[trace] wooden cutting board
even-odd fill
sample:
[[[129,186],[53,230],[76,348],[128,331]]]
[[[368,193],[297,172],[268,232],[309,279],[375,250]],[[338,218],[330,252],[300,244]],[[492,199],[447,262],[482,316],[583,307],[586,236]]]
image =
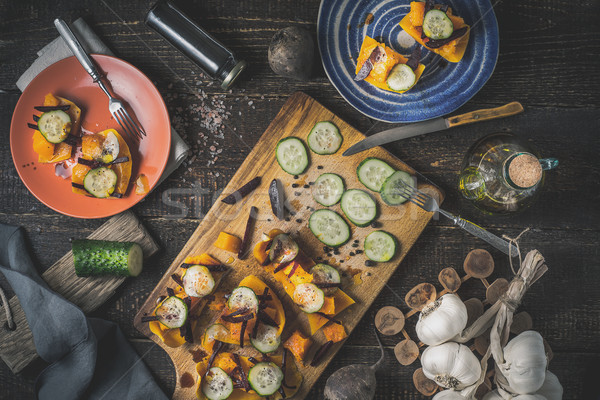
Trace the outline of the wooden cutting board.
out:
[[[356,169],[359,163],[367,157],[377,157],[386,161],[395,168],[412,173],[416,172],[380,147],[349,157],[343,157],[342,152],[365,137],[305,93],[297,92],[287,101],[188,241],[135,317],[134,326],[163,347],[171,357],[176,369],[177,383],[173,399],[195,399],[195,365],[192,352],[199,345],[186,343],[177,349],[168,347],[149,331],[148,323],[141,323],[141,317],[152,313],[159,297],[166,294],[166,288],[177,286],[169,275],[182,272],[179,267],[187,256],[208,253],[223,263],[236,256],[212,246],[220,231],[224,231],[242,237],[251,206],[256,206],[259,211],[249,250],[260,240],[262,233],[277,228],[293,234],[306,254],[313,258],[324,255],[323,244],[316,239],[307,226],[312,207],[316,209],[321,208],[312,198],[309,184],[324,172],[333,172],[342,176],[348,188],[367,189],[357,180]],[[400,251],[390,262],[380,263],[375,267],[366,267],[364,254],[349,256],[356,248],[352,246],[354,240],[358,240],[360,249],[366,235],[374,230],[370,227],[358,228],[351,224],[352,236],[350,241],[339,249],[339,253],[323,261],[351,274],[361,271],[362,283],[343,288],[357,302],[337,316],[350,333],[358,323],[416,240],[432,216],[410,203],[395,207],[386,206],[375,193],[379,209],[378,228],[394,234],[400,244]],[[275,158],[275,146],[282,137],[295,136],[305,140],[314,124],[324,120],[331,121],[338,126],[344,139],[341,149],[334,155],[323,156],[310,153],[311,163],[306,173],[298,177],[287,174],[279,167]],[[306,316],[294,305],[281,286],[255,262],[251,255],[244,260],[235,259],[230,265],[232,270],[221,282],[217,290],[231,291],[246,275],[255,274],[275,291],[284,304],[287,322],[282,338],[282,342],[297,328],[307,335],[310,331]],[[284,221],[277,220],[271,210],[268,194],[269,183],[275,178],[281,179],[289,205],[296,213]],[[335,344],[318,366],[299,368],[305,380],[295,399],[304,399],[327,365],[342,346],[342,342]],[[256,176],[263,177],[260,186],[240,203],[228,206],[220,200]],[[202,332],[216,315],[206,309],[200,318],[198,331]],[[326,342],[321,331],[312,336],[315,341],[307,357],[309,361],[320,345]],[[443,194],[432,185],[420,182],[418,187],[443,200]],[[337,204],[330,208],[343,215]],[[246,346],[242,354],[254,351]]]
[[[126,278],[122,277],[78,277],[75,273],[72,252],[70,251],[45,271],[41,276],[50,288],[81,308],[85,314],[96,309],[108,299]],[[0,356],[13,372],[17,373],[38,357],[32,335],[23,310],[17,297],[13,296],[9,301],[10,307],[16,327],[14,331],[2,328],[0,332]],[[88,236],[89,239],[137,242],[142,247],[145,259],[151,256],[160,248],[135,215],[128,210],[111,218]],[[5,313],[1,311],[0,320],[0,327],[4,327],[7,321]]]

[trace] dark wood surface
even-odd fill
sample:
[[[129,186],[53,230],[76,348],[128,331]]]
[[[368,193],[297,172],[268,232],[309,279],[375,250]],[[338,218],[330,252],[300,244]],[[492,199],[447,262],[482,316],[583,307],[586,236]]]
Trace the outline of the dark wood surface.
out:
[[[532,230],[522,240],[522,249],[539,249],[546,258],[550,271],[527,293],[522,308],[533,316],[534,326],[548,340],[555,354],[549,368],[559,377],[565,389],[565,399],[597,399],[600,358],[600,310],[599,213],[600,95],[600,26],[597,22],[600,6],[596,0],[585,0],[575,3],[556,0],[535,0],[524,2],[501,2],[495,7],[500,29],[500,54],[497,68],[486,86],[456,113],[520,101],[527,111],[517,116],[422,136],[388,146],[389,150],[444,188],[447,194],[446,207],[484,226],[494,233],[515,236],[528,226]],[[321,72],[311,82],[296,82],[276,76],[267,65],[267,48],[271,37],[278,29],[296,24],[315,32],[319,0],[241,1],[237,0],[175,1],[181,8],[251,64],[231,93],[200,79],[200,70],[144,25],[143,20],[151,1],[84,0],[26,1],[0,0],[0,131],[4,145],[0,147],[0,222],[24,226],[42,271],[69,250],[68,237],[84,237],[102,224],[103,220],[79,220],[57,214],[36,200],[20,181],[12,162],[8,142],[11,114],[21,94],[13,83],[35,58],[35,52],[57,35],[52,22],[57,15],[70,22],[81,15],[118,56],[136,65],[155,82],[166,101],[174,125],[193,147],[193,162],[179,169],[134,209],[163,248],[146,266],[142,276],[126,281],[112,298],[92,315],[117,322],[135,346],[167,395],[175,386],[173,367],[165,353],[133,328],[132,318],[217,196],[290,94],[302,89],[360,130],[371,133],[389,127],[362,116],[343,100]],[[477,138],[505,128],[530,139],[543,155],[557,157],[562,165],[548,175],[543,195],[534,207],[515,217],[484,217],[456,192],[457,173],[464,153]],[[491,251],[498,265],[494,276],[510,276],[507,258],[442,219],[431,222],[367,314],[311,392],[310,399],[321,399],[326,376],[342,366],[357,362],[372,363],[378,356],[369,315],[384,305],[395,305],[407,311],[402,299],[407,290],[424,279],[434,283],[439,269],[448,266],[460,267],[467,251],[480,246]],[[384,338],[389,360],[378,378],[377,399],[423,399],[412,386],[413,367],[401,367],[393,358],[392,348],[401,338]],[[38,362],[16,377],[0,362],[0,398],[33,399],[35,374],[44,366]],[[197,106],[222,101],[231,112],[221,140],[205,128]],[[482,285],[471,281],[461,291],[466,297],[483,295]],[[0,286],[9,287],[0,277]]]

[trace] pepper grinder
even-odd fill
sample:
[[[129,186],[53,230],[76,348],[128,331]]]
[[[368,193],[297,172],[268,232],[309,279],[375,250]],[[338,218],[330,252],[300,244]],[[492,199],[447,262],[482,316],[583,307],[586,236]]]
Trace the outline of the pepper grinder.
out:
[[[200,67],[207,74],[213,78],[219,80],[223,89],[228,89],[248,64],[243,60],[238,61],[233,53],[193,21],[173,4],[169,1],[161,0],[154,5],[147,14],[145,24],[162,36],[172,45]]]

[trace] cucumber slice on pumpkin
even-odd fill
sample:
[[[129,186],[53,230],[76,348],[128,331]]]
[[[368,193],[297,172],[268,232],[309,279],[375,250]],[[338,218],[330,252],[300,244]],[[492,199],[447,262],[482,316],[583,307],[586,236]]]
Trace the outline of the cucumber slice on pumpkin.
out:
[[[203,337],[202,342],[203,346],[207,345],[216,340],[223,341],[227,339],[230,335],[230,331],[222,324],[213,324],[207,328]]]
[[[182,278],[183,286],[185,292],[188,296],[201,298],[210,294],[213,290],[215,285],[215,281],[211,273],[206,266],[198,265],[193,265],[186,269],[186,271]]]
[[[324,292],[312,283],[304,283],[296,286],[293,295],[293,302],[298,305],[303,312],[311,314],[318,311],[324,306]]]
[[[237,310],[242,308],[246,308],[252,312],[257,312],[259,304],[258,299],[254,291],[250,288],[244,286],[240,286],[233,290],[228,300],[228,305],[229,309],[233,310]]]
[[[186,323],[188,315],[188,308],[185,302],[180,298],[176,296],[170,296],[160,303],[160,305],[155,309],[155,314],[158,318],[158,321],[168,328],[172,329],[181,327]]]
[[[341,209],[349,220],[357,226],[362,227],[369,225],[375,218],[377,214],[377,206],[375,201],[367,192],[357,189],[351,189],[344,193],[341,199]]]
[[[273,352],[277,350],[281,342],[281,338],[278,334],[278,328],[268,325],[260,323],[257,331],[256,338],[251,337],[251,342],[253,346],[259,351],[264,354]]]
[[[83,183],[85,190],[96,198],[105,198],[110,197],[112,193],[114,193],[117,183],[117,174],[111,169],[107,167],[100,167],[88,171],[84,178]]]
[[[384,181],[396,171],[385,162],[376,158],[367,158],[361,162],[357,169],[357,175],[360,182],[369,189],[378,192],[380,191]]]
[[[409,174],[403,171],[396,171],[389,177],[386,180],[383,184],[380,193],[382,200],[389,205],[399,205],[407,201],[409,197],[410,188],[416,186],[413,177]]]
[[[313,277],[312,283],[318,286],[321,284],[341,284],[341,279],[338,270],[331,266],[326,264],[321,263],[317,264],[311,268],[310,273]],[[332,296],[338,289],[338,287],[329,287],[325,288],[321,288],[326,296]]]
[[[345,188],[343,180],[339,175],[331,173],[324,173],[315,180],[312,190],[313,197],[316,202],[326,207],[332,206],[338,203],[341,198]]]
[[[260,362],[253,366],[248,373],[248,381],[253,389],[261,396],[269,396],[275,394],[281,386],[284,376],[280,368],[272,362]]]
[[[386,81],[389,88],[395,91],[406,91],[413,87],[416,82],[416,75],[412,68],[405,64],[396,64],[391,70]]]
[[[350,237],[350,228],[344,219],[338,214],[333,211],[326,209],[321,209],[312,213],[309,219],[309,228],[314,235],[323,243],[328,246],[336,247],[340,246],[348,241]]]
[[[233,392],[233,382],[230,376],[225,371],[218,367],[212,367],[202,380],[202,393],[210,400],[226,400]]]
[[[435,40],[446,39],[450,37],[454,31],[454,27],[453,23],[446,13],[440,10],[434,9],[427,12],[424,17],[422,29],[424,34],[431,39]]]
[[[340,148],[343,141],[343,138],[340,133],[338,127],[331,122],[327,121],[322,121],[315,124],[308,136],[307,141],[311,150],[317,154],[324,155],[334,154]]]
[[[299,252],[299,247],[297,243],[287,234],[279,234],[273,238],[269,253],[269,259],[273,262],[279,264],[288,263],[294,260],[297,256]]]
[[[72,122],[70,116],[65,111],[59,110],[55,110],[53,111],[45,112],[40,117],[37,123],[40,132],[48,142],[56,144],[64,141],[68,136],[71,130],[71,126]]]
[[[396,239],[388,233],[383,231],[374,231],[365,238],[364,245],[365,254],[370,260],[378,262],[386,262],[393,258],[396,252]]]
[[[284,171],[292,175],[298,175],[304,172],[308,166],[309,160],[307,151],[305,145],[301,140],[295,137],[287,137],[279,141],[276,148],[276,158],[279,164]]]

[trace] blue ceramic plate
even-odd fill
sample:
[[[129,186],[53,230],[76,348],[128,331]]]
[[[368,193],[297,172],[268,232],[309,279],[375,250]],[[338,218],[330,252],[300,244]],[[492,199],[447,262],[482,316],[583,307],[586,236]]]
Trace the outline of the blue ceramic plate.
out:
[[[465,103],[479,91],[492,74],[498,58],[499,42],[497,21],[490,0],[440,0],[439,3],[449,4],[457,15],[461,16],[471,28],[469,43],[463,58],[459,63],[449,63],[424,48],[422,62],[426,67],[423,76],[409,92],[399,94],[382,90],[362,81],[354,81],[356,61],[364,36],[380,39],[399,53],[408,56],[418,44],[400,28],[399,22],[410,10],[410,0],[322,0],[318,20],[318,42],[324,68],[331,82],[345,99],[360,112],[371,118],[387,122],[402,123],[426,120],[451,113]],[[371,23],[365,24],[368,14],[374,15]]]

